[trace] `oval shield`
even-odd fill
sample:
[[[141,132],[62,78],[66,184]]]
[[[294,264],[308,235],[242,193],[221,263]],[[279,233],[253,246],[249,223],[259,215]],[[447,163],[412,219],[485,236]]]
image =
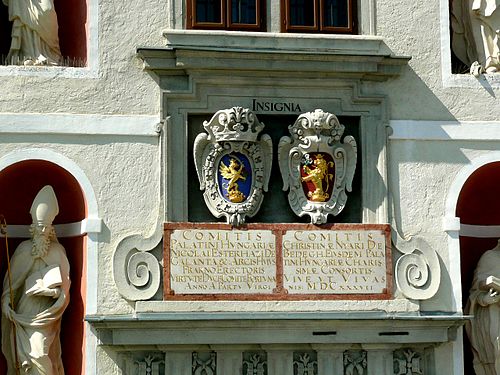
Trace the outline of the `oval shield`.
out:
[[[332,157],[330,154],[322,152],[310,152],[303,155],[300,165],[300,175],[303,191],[309,201],[318,202],[324,202],[329,200],[333,190],[335,178],[335,165]]]
[[[252,184],[252,171],[250,163],[247,157],[243,154],[239,152],[232,152],[221,157],[218,167],[217,177],[220,193],[224,199],[232,203],[240,203],[245,201],[250,195]]]

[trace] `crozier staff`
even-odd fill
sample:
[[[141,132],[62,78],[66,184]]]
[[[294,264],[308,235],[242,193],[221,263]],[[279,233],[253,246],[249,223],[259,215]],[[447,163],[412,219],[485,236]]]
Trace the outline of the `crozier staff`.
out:
[[[45,64],[54,65],[58,65],[61,61],[61,55],[58,34],[58,21],[54,6],[53,0],[3,0],[3,2],[9,9],[9,20],[13,23],[11,37],[11,44],[7,59],[8,64],[41,65]]]
[[[16,353],[22,374],[31,375],[64,375],[61,357],[60,332],[62,315],[69,302],[69,290],[70,286],[69,265],[64,248],[57,240],[52,222],[59,210],[56,197],[51,186],[46,186],[36,195],[30,211],[33,221],[31,228],[32,239],[22,242],[15,251],[10,262],[11,286],[7,274],[4,280],[1,300],[2,306],[2,351],[6,357],[8,368],[7,375],[16,375]],[[11,305],[11,296],[14,303],[13,309]]]

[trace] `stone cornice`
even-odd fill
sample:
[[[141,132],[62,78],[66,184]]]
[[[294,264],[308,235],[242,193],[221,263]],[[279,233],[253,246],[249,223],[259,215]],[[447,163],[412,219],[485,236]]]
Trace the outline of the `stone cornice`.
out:
[[[400,75],[410,58],[402,56],[394,56],[381,37],[370,36],[318,35],[234,32],[220,31],[169,30],[164,32],[166,46],[161,48],[149,47],[141,47],[137,49],[138,55],[144,62],[144,69],[149,70],[160,76],[167,75],[189,75],[202,71],[206,74],[263,75],[270,77],[281,77],[288,76],[310,78],[316,77],[327,78],[335,77],[342,78],[382,81]]]

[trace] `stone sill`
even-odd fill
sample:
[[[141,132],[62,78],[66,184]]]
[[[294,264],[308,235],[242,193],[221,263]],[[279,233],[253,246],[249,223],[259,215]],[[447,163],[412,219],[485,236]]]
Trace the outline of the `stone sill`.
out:
[[[202,30],[167,30],[162,33],[166,40],[166,46],[172,48],[178,48],[210,50],[247,51],[261,51],[285,53],[289,52],[296,53],[305,53],[324,54],[337,53],[356,55],[367,55],[390,56],[391,52],[381,37],[360,35],[320,34],[250,32],[228,31],[216,30],[212,31]]]
[[[6,66],[0,66],[0,77],[13,77],[24,76],[47,78],[93,79],[98,78],[98,74],[97,69],[89,67],[75,68],[77,67],[47,66],[41,66],[37,67],[33,66],[21,66],[10,65]]]

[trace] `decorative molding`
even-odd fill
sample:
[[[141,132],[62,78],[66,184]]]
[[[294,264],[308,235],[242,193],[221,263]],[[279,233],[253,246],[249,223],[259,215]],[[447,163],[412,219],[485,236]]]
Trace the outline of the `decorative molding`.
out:
[[[148,354],[143,360],[139,360],[135,361],[136,369],[135,375],[166,375],[164,367],[165,367],[165,361],[162,355],[154,355]]]
[[[210,352],[208,358],[202,359],[202,354],[208,354],[206,353],[192,352],[192,375],[216,375],[216,368],[217,354],[214,352]]]
[[[265,352],[243,352],[242,373],[244,375],[268,375],[267,353]]]
[[[159,137],[157,116],[138,115],[134,116],[114,115],[78,114],[34,113],[26,114],[0,113],[0,134],[34,134],[38,135],[43,134],[54,135],[59,134],[64,135],[68,134],[79,135],[104,135]]]
[[[317,352],[293,352],[293,361],[294,375],[318,375],[318,369]]]
[[[367,352],[363,350],[359,351],[348,350],[344,352],[344,375],[367,375]]]
[[[313,224],[323,224],[327,222],[328,215],[338,215],[346,205],[347,197],[346,191],[352,191],[352,182],[356,168],[357,156],[357,147],[356,140],[351,136],[345,136],[344,143],[340,142],[345,128],[334,114],[316,108],[315,112],[302,113],[289,128],[292,137],[282,137],[278,146],[278,156],[284,191],[290,189],[288,199],[290,206],[296,215],[300,216],[309,215]]]
[[[421,355],[418,353],[410,349],[402,349],[394,351],[394,375],[424,375],[424,374],[421,368]]]
[[[391,120],[389,124],[392,129],[392,133],[389,138],[391,140],[418,140],[425,141],[432,140],[455,141],[462,140],[485,141],[500,141],[500,121],[494,121],[485,122],[479,121],[465,121],[461,122],[455,121],[431,121],[409,120]]]
[[[417,300],[425,300],[434,296],[439,289],[441,274],[441,269],[438,256],[435,250],[431,248],[425,240],[419,237],[415,237],[408,240],[401,239],[395,230],[393,232],[393,243],[396,249],[403,254],[397,261],[395,267],[395,279],[397,287],[406,298]]]
[[[113,258],[113,270],[114,280],[119,293],[126,299],[132,301],[147,300],[153,297],[159,289],[161,277],[161,268],[158,259],[151,253],[161,242],[163,233],[162,228],[162,220],[158,219],[156,228],[152,234],[146,238],[139,234],[130,235],[121,240],[117,246]]]
[[[460,223],[460,236],[479,238],[500,238],[500,225],[473,225]]]
[[[264,126],[250,110],[242,107],[221,110],[214,114],[210,121],[205,121],[203,125],[207,133],[199,133],[195,140],[193,150],[195,163],[201,190],[205,190],[203,195],[208,208],[215,217],[225,216],[228,224],[238,226],[244,223],[246,216],[253,217],[258,211],[264,198],[263,192],[268,190],[268,185],[272,161],[272,141],[268,134],[262,134],[259,141],[257,137]]]

